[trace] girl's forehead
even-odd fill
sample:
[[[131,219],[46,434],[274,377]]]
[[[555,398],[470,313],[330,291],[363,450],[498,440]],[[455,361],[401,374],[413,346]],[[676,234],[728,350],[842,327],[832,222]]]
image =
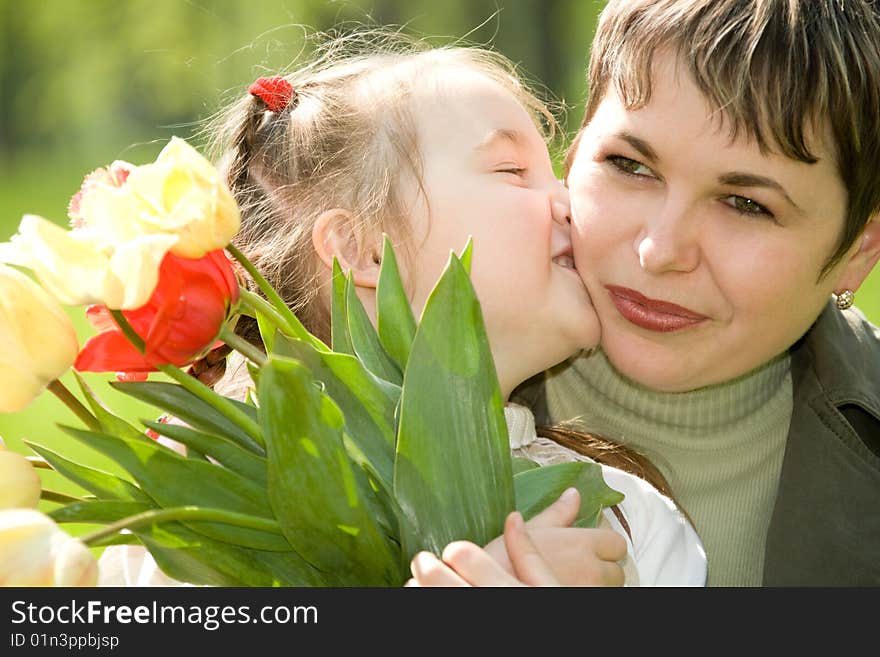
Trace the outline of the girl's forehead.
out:
[[[543,140],[528,112],[513,92],[487,76],[466,71],[451,75],[437,84],[429,85],[415,99],[414,116],[420,136],[427,145],[436,142],[449,145],[467,141],[474,148],[484,148],[506,142]]]

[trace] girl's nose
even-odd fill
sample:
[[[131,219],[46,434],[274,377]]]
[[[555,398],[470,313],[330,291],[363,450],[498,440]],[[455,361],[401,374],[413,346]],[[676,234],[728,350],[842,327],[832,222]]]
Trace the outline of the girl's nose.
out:
[[[568,189],[561,183],[559,183],[553,194],[551,200],[551,208],[553,220],[559,223],[569,224],[571,221],[571,210]]]

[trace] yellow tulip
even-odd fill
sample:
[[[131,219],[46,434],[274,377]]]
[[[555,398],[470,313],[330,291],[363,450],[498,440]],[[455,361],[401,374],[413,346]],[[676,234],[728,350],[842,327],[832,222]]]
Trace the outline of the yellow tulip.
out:
[[[32,464],[22,455],[4,448],[0,438],[0,509],[23,508],[36,508],[40,498],[41,488],[41,480]]]
[[[24,274],[10,267],[0,264],[0,412],[17,412],[26,407],[49,383],[58,378],[71,367],[77,356],[79,348],[75,330],[69,318],[56,300]]]
[[[112,309],[133,310],[146,304],[156,286],[159,266],[168,251],[182,258],[197,259],[228,244],[240,228],[239,208],[219,173],[212,164],[182,139],[172,138],[153,163],[141,166],[118,162],[89,174],[70,204],[69,213],[73,228],[69,231],[37,215],[24,215],[17,232],[8,243],[0,244],[0,261],[30,268],[48,292],[67,305],[100,304]]]
[[[79,217],[84,224],[105,235],[116,235],[115,242],[130,238],[119,231],[127,231],[142,234],[163,234],[178,237],[170,252],[180,257],[196,259],[211,251],[224,248],[240,228],[239,208],[216,168],[184,140],[173,137],[163,149],[154,163],[131,168],[123,185],[95,184],[84,190],[79,206]],[[126,223],[120,226],[120,217],[126,217]]]
[[[97,561],[85,544],[61,530],[53,520],[41,512],[31,509],[13,509],[0,511],[0,586],[96,586],[98,571]]]
[[[130,240],[114,243],[107,240],[114,235],[97,231],[88,226],[68,231],[38,215],[25,215],[10,243],[0,245],[0,261],[27,267],[34,272],[44,288],[63,304],[70,305],[102,304],[110,308],[127,310],[139,308],[147,302],[157,284],[159,264],[177,239],[174,235],[130,235]]]

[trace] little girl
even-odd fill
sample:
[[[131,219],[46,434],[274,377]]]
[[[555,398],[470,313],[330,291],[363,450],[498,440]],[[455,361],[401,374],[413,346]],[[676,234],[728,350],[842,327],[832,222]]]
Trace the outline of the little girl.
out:
[[[334,256],[353,277],[359,297],[374,320],[383,232],[391,237],[416,317],[445,266],[451,249],[458,251],[473,237],[471,278],[480,302],[504,399],[525,379],[598,342],[599,326],[589,298],[575,268],[570,244],[568,192],[555,176],[543,134],[545,124],[553,133],[553,115],[522,83],[511,64],[494,52],[468,48],[423,48],[371,45],[372,53],[340,56],[334,46],[313,64],[282,78],[262,78],[218,121],[216,145],[230,187],[242,209],[242,227],[234,242],[266,277],[311,332],[329,344],[331,270]],[[625,541],[607,530],[547,527],[553,508],[529,524],[530,535],[562,584],[621,582],[621,563],[628,585],[704,585],[705,559],[696,533],[672,501],[643,479],[613,467],[602,466],[606,482],[627,498],[604,519]],[[513,453],[543,463],[586,458],[581,437],[559,430],[552,433],[559,441],[537,436],[532,415],[526,408],[510,405],[506,409]],[[231,360],[217,390],[242,399],[251,383],[240,361]],[[256,323],[244,321],[235,330],[259,344]],[[197,367],[202,380],[217,380],[217,373]],[[510,570],[499,541],[493,554]]]

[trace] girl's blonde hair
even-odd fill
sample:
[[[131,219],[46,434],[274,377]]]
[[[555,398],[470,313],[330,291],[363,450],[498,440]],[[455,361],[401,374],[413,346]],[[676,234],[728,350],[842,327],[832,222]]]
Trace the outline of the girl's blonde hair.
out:
[[[412,97],[427,85],[454,100],[454,89],[441,84],[444,73],[466,70],[486,77],[511,93],[531,115],[540,131],[551,140],[558,131],[553,112],[528,87],[511,62],[499,53],[483,48],[458,46],[436,47],[396,34],[370,32],[326,40],[311,63],[285,76],[296,92],[293,100],[281,111],[269,112],[261,98],[247,94],[213,120],[211,149],[242,211],[242,226],[233,243],[254,263],[311,332],[325,341],[329,339],[329,310],[318,301],[320,267],[312,245],[312,229],[317,218],[328,209],[342,208],[352,213],[355,235],[368,237],[389,233],[402,248],[398,258],[411,259],[404,180],[421,189],[422,166]],[[258,335],[252,322],[240,329],[244,336],[257,342]]]

